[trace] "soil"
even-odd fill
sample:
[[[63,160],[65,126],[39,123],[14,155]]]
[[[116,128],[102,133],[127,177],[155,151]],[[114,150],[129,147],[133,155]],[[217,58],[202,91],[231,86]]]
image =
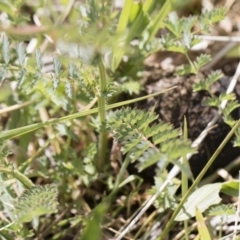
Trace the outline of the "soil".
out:
[[[192,84],[198,80],[195,75],[183,76],[177,76],[175,73],[176,67],[187,62],[186,58],[180,54],[161,51],[149,57],[145,62],[144,84],[145,92],[149,94],[163,90],[173,86],[177,86],[177,88],[159,96],[148,100],[145,104],[140,103],[137,107],[151,109],[154,107],[156,112],[159,116],[159,121],[170,122],[177,128],[182,128],[184,116],[186,116],[188,127],[188,136],[192,141],[195,140],[217,113],[217,109],[206,106],[205,101],[208,96],[208,92],[204,91],[194,93],[192,90]],[[214,128],[210,131],[198,150],[198,153],[191,157],[190,164],[193,174],[196,177],[219,146],[230,130],[229,126],[223,122],[222,116],[220,117]],[[211,89],[212,94],[217,96],[222,93],[225,93],[236,70],[239,60],[239,56],[234,58],[228,58],[225,54],[214,63],[201,72],[203,77],[209,74],[211,71],[219,69],[223,72],[224,77],[215,83]],[[214,26],[212,30],[212,35],[220,35],[229,36],[237,34],[239,18],[238,10],[240,9],[240,1],[234,1],[228,12],[227,21]],[[219,155],[209,170],[206,176],[221,168],[225,167],[240,155],[240,148],[234,147],[230,140],[223,150]],[[206,49],[195,51],[190,51],[190,59],[194,59],[202,53],[206,53],[211,55],[214,60],[216,56],[229,42],[211,42]],[[182,10],[180,15],[188,16],[195,13],[192,11],[197,8],[191,8]],[[240,102],[240,82],[239,80],[234,90],[238,102]],[[224,6],[228,5],[228,1],[209,1],[213,6],[218,5]],[[238,108],[232,113],[233,118],[237,120],[240,116],[240,112]],[[152,176],[152,168],[142,174],[148,179]],[[203,1],[199,6],[200,1],[194,1],[194,5],[204,9]],[[234,170],[233,174],[237,172],[239,168]]]
[[[178,88],[158,96],[149,100],[146,104],[148,109],[155,106],[155,110],[161,121],[170,122],[177,128],[182,128],[184,116],[186,116],[188,127],[188,135],[191,140],[195,140],[217,113],[217,109],[206,106],[205,101],[209,94],[205,91],[194,93],[192,90],[193,83],[197,80],[195,76],[179,76],[175,75],[173,70],[163,70],[160,64],[156,64],[157,60],[155,59],[155,63],[148,62],[146,66],[145,78],[145,89],[148,94],[160,91],[173,86],[178,86]],[[192,157],[190,163],[194,176],[197,176],[211,156],[215,151],[226,136],[230,129],[228,125],[224,123],[220,116],[219,119],[215,127],[209,132],[207,137],[201,145],[198,153]],[[219,168],[223,168],[230,162],[240,155],[240,148],[233,147],[230,141],[220,154],[208,172],[211,173]],[[215,96],[225,92],[232,78],[226,74],[230,72],[224,72],[225,76],[213,85],[211,91]],[[240,100],[240,83],[238,83],[234,91],[238,100]],[[233,114],[234,119],[239,119],[239,110],[235,110]],[[236,65],[232,63],[236,60],[229,59],[229,64]]]

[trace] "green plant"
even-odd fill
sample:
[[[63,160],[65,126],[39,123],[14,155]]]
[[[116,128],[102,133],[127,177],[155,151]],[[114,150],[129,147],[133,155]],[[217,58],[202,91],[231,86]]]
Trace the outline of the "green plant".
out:
[[[145,58],[160,49],[183,53],[190,62],[177,70],[179,74],[199,74],[201,68],[211,60],[208,55],[200,55],[195,61],[191,60],[188,54],[189,49],[200,41],[193,36],[200,31],[207,31],[210,26],[224,18],[225,10],[221,8],[202,14],[199,18],[193,17],[178,19],[175,13],[168,15],[174,8],[175,1],[126,1],[120,12],[114,11],[110,1],[89,0],[80,5],[71,1],[62,1],[63,11],[58,15],[58,6],[48,2],[40,2],[29,10],[36,12],[38,8],[49,9],[50,18],[43,15],[38,19],[43,26],[31,31],[26,31],[18,25],[29,24],[30,18],[20,18],[24,7],[24,1],[10,2],[6,1],[0,4],[9,17],[10,27],[3,29],[1,66],[0,75],[0,84],[9,86],[16,82],[16,88],[11,90],[4,100],[7,105],[16,104],[20,101],[25,102],[9,118],[0,135],[2,150],[9,149],[8,145],[11,139],[17,140],[23,155],[22,157],[17,150],[14,164],[9,164],[10,160],[6,154],[2,154],[0,168],[3,194],[1,196],[2,208],[8,217],[1,224],[0,236],[6,239],[37,237],[42,238],[62,239],[72,231],[79,238],[86,239],[108,237],[101,225],[108,221],[105,213],[111,211],[111,217],[116,216],[125,208],[117,203],[119,192],[127,196],[131,186],[131,197],[139,191],[142,180],[138,175],[128,175],[127,169],[130,164],[134,164],[140,173],[156,163],[155,183],[147,193],[154,195],[168,177],[167,167],[169,163],[177,166],[182,170],[184,184],[191,175],[187,162],[187,155],[196,153],[196,149],[187,138],[186,122],[183,138],[180,129],[174,129],[170,123],[158,122],[158,115],[152,112],[122,107],[171,90],[167,89],[157,93],[120,102],[116,99],[124,92],[138,94],[142,88],[139,77]],[[180,210],[179,200],[176,193],[181,181],[175,178],[155,201],[155,206],[162,214],[167,209]],[[236,123],[229,115],[238,106],[232,94],[225,94],[217,98],[213,96],[207,101],[209,105],[220,108],[226,121],[232,126]],[[109,149],[109,136],[113,137],[116,144],[121,146],[122,153],[118,152],[124,160],[114,172],[111,166],[113,161],[111,154],[113,150]],[[222,76],[220,72],[214,72],[194,86],[194,90],[209,90],[211,85]],[[161,46],[155,36],[160,28],[167,28],[170,32],[162,37]],[[49,56],[47,52],[51,52],[52,71],[46,72],[44,58]],[[38,43],[33,50],[26,49],[26,44],[36,34]],[[182,188],[185,200],[203,176],[201,175],[188,191],[188,187]],[[213,195],[217,195],[224,186],[216,183],[217,189]],[[53,44],[43,45],[42,41],[46,36]],[[227,107],[221,107],[221,102],[229,99]],[[35,185],[31,179],[41,182],[43,186]],[[52,213],[49,219],[39,216]],[[31,231],[25,223],[32,221]],[[199,31],[192,29],[199,22]],[[28,158],[29,147],[34,153]],[[133,40],[138,40],[137,46],[132,44]],[[183,163],[177,160],[183,156]],[[203,218],[198,214],[199,222]],[[116,112],[108,111],[117,108]],[[18,180],[9,183],[13,178]],[[16,195],[19,199],[14,203]],[[164,235],[169,229],[167,225]],[[26,42],[18,43],[19,39]],[[201,210],[207,209],[197,206]],[[57,204],[57,191],[59,196]],[[208,206],[216,202],[212,201]]]

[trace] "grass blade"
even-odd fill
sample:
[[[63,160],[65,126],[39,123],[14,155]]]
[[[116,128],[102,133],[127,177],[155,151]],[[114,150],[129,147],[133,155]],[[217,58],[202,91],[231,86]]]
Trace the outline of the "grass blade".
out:
[[[61,122],[68,121],[77,118],[82,117],[96,113],[99,111],[99,108],[93,108],[95,109],[88,110],[84,110],[78,113],[75,113],[61,118],[55,119],[50,120],[45,122],[37,123],[22,127],[10,130],[5,131],[0,133],[0,140],[6,140],[31,132],[40,128]],[[173,87],[159,92],[134,99],[121,102],[115,104],[107,105],[105,109],[108,110],[126,105],[139,101],[152,97],[156,96],[173,89],[177,87]]]

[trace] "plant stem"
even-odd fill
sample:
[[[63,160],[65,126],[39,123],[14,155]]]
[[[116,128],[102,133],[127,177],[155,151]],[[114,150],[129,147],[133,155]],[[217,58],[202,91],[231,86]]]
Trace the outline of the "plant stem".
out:
[[[34,186],[34,185],[29,178],[28,178],[23,174],[18,171],[18,170],[6,168],[4,167],[0,167],[0,172],[9,174],[13,174],[13,176],[21,182],[25,187],[30,188]]]
[[[198,176],[187,192],[184,196],[180,202],[178,206],[175,210],[172,216],[168,222],[162,233],[159,237],[158,240],[162,240],[166,238],[167,233],[171,230],[172,225],[174,224],[174,220],[186,201],[189,196],[195,188],[199,183],[216,158],[222,150],[227,143],[231,138],[239,126],[240,124],[240,119],[231,130],[229,133],[217,149],[207,163]]]
[[[98,98],[98,112],[100,120],[101,127],[99,135],[98,155],[97,162],[97,166],[99,170],[102,170],[106,162],[107,142],[107,138],[108,134],[107,133],[105,123],[106,125],[106,96],[104,96],[105,91],[106,93],[107,87],[107,82],[106,69],[101,56],[99,60],[98,64],[100,76],[100,94]]]
[[[188,189],[188,177],[182,170],[182,198],[187,193]],[[188,139],[188,134],[187,121],[185,115],[184,118],[184,122],[183,135],[183,139],[186,140]],[[184,222],[185,236],[185,240],[189,240],[189,233],[188,220],[185,220]],[[186,169],[189,169],[189,164],[187,160],[187,156],[185,155],[182,156],[184,166],[188,168]]]
[[[45,122],[36,123],[22,127],[4,131],[0,133],[0,140],[7,140],[36,130],[42,127],[44,127],[49,125],[56,124],[62,122],[71,120],[77,118],[97,113],[99,110],[98,108],[94,108],[89,110],[85,110],[59,118],[49,120]],[[109,105],[106,106],[105,110],[109,110],[115,108],[123,106],[152,97],[157,96],[161,94],[171,90],[177,87],[178,86],[175,86],[170,88],[162,90],[162,91],[151,94],[141,97],[121,102],[116,103]]]

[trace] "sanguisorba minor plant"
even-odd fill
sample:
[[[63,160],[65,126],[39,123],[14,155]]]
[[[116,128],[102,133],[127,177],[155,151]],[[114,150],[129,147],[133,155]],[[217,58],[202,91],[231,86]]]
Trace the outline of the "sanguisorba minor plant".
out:
[[[181,131],[175,128],[169,123],[156,123],[158,117],[155,113],[122,106],[160,94],[158,93],[122,102],[115,102],[116,96],[123,92],[138,93],[141,89],[141,83],[136,78],[145,58],[163,47],[169,51],[183,52],[189,60],[190,64],[181,68],[178,73],[196,73],[211,59],[204,54],[192,62],[188,56],[188,50],[200,41],[193,36],[192,27],[199,21],[201,31],[224,18],[224,9],[216,9],[209,13],[202,14],[200,18],[192,17],[178,20],[176,14],[167,15],[174,9],[174,1],[152,1],[136,2],[132,0],[125,1],[121,11],[115,9],[112,1],[89,0],[84,3],[76,1],[57,3],[37,1],[32,5],[23,1],[4,1],[0,3],[3,13],[1,29],[1,61],[0,82],[2,91],[6,91],[5,99],[0,100],[10,109],[5,112],[13,111],[2,125],[1,139],[1,193],[0,198],[2,205],[1,229],[0,234],[3,239],[27,239],[32,237],[62,239],[72,232],[76,234],[75,239],[101,239],[107,236],[100,223],[108,221],[104,217],[116,199],[117,191],[127,185],[141,183],[138,176],[131,175],[126,177],[128,163],[135,163],[139,172],[156,163],[156,181],[151,190],[152,195],[167,176],[166,166],[170,163],[177,164],[188,175],[186,167],[177,161],[181,157],[197,151],[186,138],[181,138]],[[178,202],[175,194],[180,182],[176,180],[166,188],[164,194],[157,199],[156,206],[163,212],[166,208],[176,209]],[[116,177],[112,177],[113,171],[110,167],[111,152],[109,138],[113,135],[120,145],[124,158]],[[195,90],[211,84],[222,76],[217,72],[209,76],[207,81],[200,81]],[[154,37],[160,28],[167,28],[170,33],[162,38],[161,43]],[[89,190],[95,184],[99,186],[104,185],[107,196],[100,193],[101,189],[94,193]],[[10,149],[15,155],[14,161],[10,161],[9,154]],[[51,213],[56,213],[49,218],[40,216]],[[177,220],[186,220],[186,216],[179,215]],[[221,98],[233,100],[229,95]],[[114,108],[119,108],[116,112],[108,111]],[[137,38],[138,45],[131,44]],[[187,215],[195,216],[195,211]],[[31,229],[26,223],[31,222]],[[116,216],[117,210],[111,212]],[[231,113],[229,108],[226,117]],[[85,200],[91,198],[90,202]]]

